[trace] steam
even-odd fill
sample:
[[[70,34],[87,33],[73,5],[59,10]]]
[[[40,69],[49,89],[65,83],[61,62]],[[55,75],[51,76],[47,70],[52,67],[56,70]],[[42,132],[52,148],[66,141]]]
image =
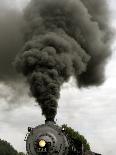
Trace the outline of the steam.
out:
[[[69,80],[70,76],[74,76],[77,80],[77,84],[79,87],[93,85],[97,85],[101,84],[104,80],[104,64],[106,63],[106,59],[110,54],[110,46],[109,36],[110,32],[108,24],[108,16],[107,5],[105,0],[98,1],[98,0],[37,0],[32,0],[28,6],[25,12],[25,19],[27,23],[27,26],[25,34],[25,44],[21,52],[16,58],[15,64],[18,71],[23,73],[26,76],[29,83],[32,94],[36,99],[39,105],[41,106],[43,115],[45,115],[47,120],[54,120],[57,110],[57,100],[59,99],[61,86],[64,82]]]

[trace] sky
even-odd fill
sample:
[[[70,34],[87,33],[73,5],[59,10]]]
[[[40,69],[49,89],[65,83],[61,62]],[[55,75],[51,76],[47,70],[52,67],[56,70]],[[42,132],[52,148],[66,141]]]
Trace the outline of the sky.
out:
[[[85,136],[87,140],[90,144],[92,150],[100,153],[103,155],[115,155],[116,137],[116,94],[115,96],[116,88],[116,68],[115,70],[116,64],[116,42],[114,41],[111,48],[112,50],[112,55],[108,61],[105,72],[106,78],[105,83],[98,87],[93,87],[78,89],[75,85],[75,81],[72,77],[69,82],[63,85],[61,91],[61,96],[59,102],[58,112],[56,117],[57,121],[56,122],[60,125],[64,124],[64,123],[78,131]],[[41,114],[41,109],[37,105],[34,100],[29,94],[29,90],[28,89],[23,82],[19,83],[12,83],[13,87],[7,83],[2,81],[0,84],[0,138],[4,139],[8,141],[19,151],[25,151],[25,144],[24,139],[27,132],[27,126],[35,127],[39,124],[44,123],[44,118]],[[116,20],[115,16],[116,12],[116,0],[110,0],[109,5],[111,12],[111,24],[115,33],[116,31]],[[16,0],[16,3],[13,3],[15,7],[22,9],[22,7],[26,5],[27,1],[25,0]],[[21,95],[17,98],[17,94]],[[8,5],[11,5],[10,0]],[[8,102],[11,102],[10,107]]]

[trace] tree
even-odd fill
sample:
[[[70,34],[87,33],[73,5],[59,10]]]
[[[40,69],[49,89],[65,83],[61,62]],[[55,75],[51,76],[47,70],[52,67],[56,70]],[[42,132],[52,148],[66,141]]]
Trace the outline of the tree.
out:
[[[63,124],[65,125],[61,125],[63,126],[61,127],[65,129],[65,132],[74,142],[75,145],[77,141],[79,141],[83,144],[84,148],[85,151],[90,150],[90,146],[88,142],[87,141],[84,136],[80,135],[78,131],[74,131],[74,129],[71,129],[73,128],[66,126],[68,125]]]
[[[9,145],[11,144],[5,141],[0,139],[0,155],[18,155],[18,152],[11,146],[13,145]]]
[[[19,153],[15,150],[11,144],[6,141],[0,139],[0,155],[26,155],[22,152],[19,152]]]
[[[18,155],[26,155],[22,152],[19,152]]]

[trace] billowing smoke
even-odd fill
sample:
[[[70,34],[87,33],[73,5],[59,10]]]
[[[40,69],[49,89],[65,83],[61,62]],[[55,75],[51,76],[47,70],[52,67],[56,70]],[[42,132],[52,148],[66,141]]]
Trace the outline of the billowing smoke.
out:
[[[25,36],[25,44],[23,48],[21,53],[17,56],[16,61],[16,67],[18,71],[23,73],[26,76],[29,83],[32,94],[36,99],[38,103],[42,108],[42,112],[45,116],[47,120],[53,120],[56,114],[58,105],[57,101],[59,98],[60,89],[62,84],[70,78],[70,76],[74,76],[77,80],[77,84],[79,87],[93,85],[97,85],[101,84],[104,80],[104,64],[106,63],[106,59],[110,54],[109,40],[109,36],[110,32],[108,24],[108,16],[107,5],[105,0],[44,0],[32,0],[28,6],[25,12],[25,17],[27,24]]]
[[[13,69],[12,63],[17,53],[21,48],[23,44],[23,37],[22,28],[24,24],[22,13],[16,7],[16,3],[10,0],[1,0],[0,3],[0,81],[10,81],[16,79],[16,74],[15,69]]]

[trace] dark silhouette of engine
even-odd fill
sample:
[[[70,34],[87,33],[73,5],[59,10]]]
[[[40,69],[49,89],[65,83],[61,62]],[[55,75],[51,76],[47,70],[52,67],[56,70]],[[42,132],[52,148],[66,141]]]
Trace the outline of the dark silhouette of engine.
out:
[[[94,153],[90,151],[86,152],[84,152],[84,149],[83,145],[79,140],[76,144],[76,147],[75,145],[73,141],[74,140],[71,140],[69,136],[65,133],[65,129],[60,127],[59,126],[54,123],[56,122],[50,121],[45,122],[47,123],[38,126],[34,128],[28,128],[28,133],[25,140],[26,142],[26,148],[28,155],[100,155],[95,153]]]

